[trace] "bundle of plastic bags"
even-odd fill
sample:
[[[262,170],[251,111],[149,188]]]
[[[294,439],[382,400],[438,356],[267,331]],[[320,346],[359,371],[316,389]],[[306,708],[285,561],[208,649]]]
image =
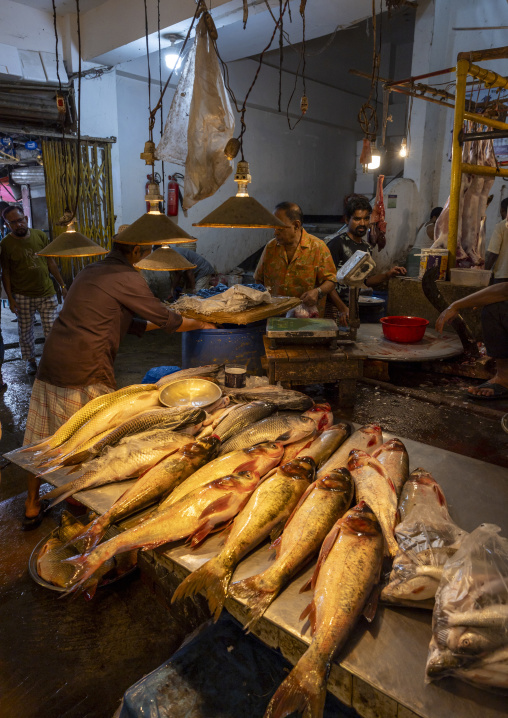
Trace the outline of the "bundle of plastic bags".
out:
[[[436,593],[433,620],[433,632],[427,664],[427,682],[447,676],[453,676],[483,687],[508,689],[508,540],[499,536],[500,528],[492,524],[483,524],[464,539],[456,554],[445,565],[441,582]]]
[[[269,303],[271,300],[271,294],[267,291],[260,291],[244,285],[235,285],[221,293],[206,299],[194,296],[186,295],[180,298],[172,305],[172,309],[179,312],[184,312],[190,310],[203,315],[209,315],[221,312],[240,312],[263,303]]]

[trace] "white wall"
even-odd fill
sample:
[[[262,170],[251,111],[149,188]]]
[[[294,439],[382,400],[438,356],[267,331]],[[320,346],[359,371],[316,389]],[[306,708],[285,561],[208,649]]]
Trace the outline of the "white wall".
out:
[[[55,52],[55,41],[52,14],[32,8],[7,0],[2,0],[1,5],[0,42],[13,46],[21,50],[31,50]]]

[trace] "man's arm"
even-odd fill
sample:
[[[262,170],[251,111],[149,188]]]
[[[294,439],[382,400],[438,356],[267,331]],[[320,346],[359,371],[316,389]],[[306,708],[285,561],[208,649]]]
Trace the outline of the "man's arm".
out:
[[[459,313],[462,309],[482,307],[491,304],[508,300],[508,282],[503,282],[478,291],[454,302],[445,310],[441,313],[436,322],[436,330],[442,332],[444,325],[452,321]]]
[[[67,289],[64,282],[54,258],[48,256],[46,259],[49,271],[52,275],[57,281],[62,291],[62,296],[65,298],[67,294]]]
[[[2,270],[2,281],[7,297],[9,305],[11,312],[16,313],[18,308],[12,293],[12,289],[11,285],[10,274],[7,266],[3,263]]]
[[[385,272],[368,277],[365,281],[365,285],[368,287],[375,286],[393,277],[398,276],[402,276],[406,275],[407,271],[404,267],[394,266],[389,270]]]
[[[325,280],[320,286],[308,291],[304,292],[300,298],[302,302],[308,306],[315,306],[319,300],[321,296],[329,294],[335,287],[335,283],[330,280]]]
[[[487,270],[491,270],[499,256],[498,253],[490,252],[492,251],[488,251],[486,252],[485,263],[485,269]]]

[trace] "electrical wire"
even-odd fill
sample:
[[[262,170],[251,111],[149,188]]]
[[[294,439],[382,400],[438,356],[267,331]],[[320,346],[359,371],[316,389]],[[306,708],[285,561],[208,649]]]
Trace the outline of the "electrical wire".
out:
[[[160,0],[157,0],[157,19],[158,41],[158,52],[159,74],[159,84],[160,90],[162,93],[162,67],[161,44],[160,8]],[[162,179],[162,195],[165,199],[165,167],[163,159],[161,163]],[[162,109],[161,108],[160,119],[160,135],[162,140],[164,128],[164,121]],[[163,208],[164,206],[164,199],[163,201]]]
[[[149,116],[152,112],[151,105],[151,72],[150,67],[149,44],[149,34],[148,19],[147,4],[147,0],[144,0],[145,31],[146,53],[147,61],[148,83],[148,100]],[[149,132],[150,136],[150,140],[153,141],[153,126]]]
[[[77,159],[77,182],[74,206],[72,213],[73,218],[76,217],[79,199],[81,183],[81,93],[81,75],[82,63],[81,40],[80,13],[80,0],[76,0],[77,24],[78,54],[78,97],[77,120],[76,161]]]

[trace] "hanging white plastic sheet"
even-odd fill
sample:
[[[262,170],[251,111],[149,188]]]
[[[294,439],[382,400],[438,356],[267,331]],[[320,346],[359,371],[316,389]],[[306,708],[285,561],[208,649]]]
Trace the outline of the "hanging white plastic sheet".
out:
[[[202,17],[197,26],[194,44],[185,63],[170,109],[162,137],[157,149],[157,156],[160,160],[185,165],[183,208],[188,209],[199,201],[214,194],[232,172],[232,168],[223,151],[234,130],[234,116],[221,73],[217,56],[209,37],[204,19]]]

